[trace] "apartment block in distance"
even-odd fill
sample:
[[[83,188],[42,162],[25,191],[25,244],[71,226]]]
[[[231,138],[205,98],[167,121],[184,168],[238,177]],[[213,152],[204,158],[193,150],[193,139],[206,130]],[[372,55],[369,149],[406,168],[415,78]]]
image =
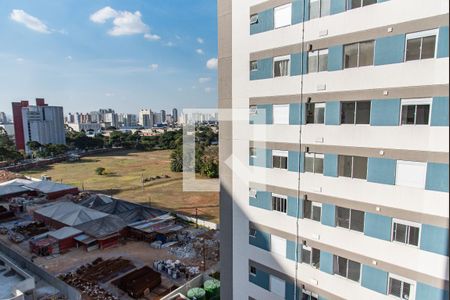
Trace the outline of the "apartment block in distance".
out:
[[[44,99],[38,98],[36,101],[36,106],[30,106],[28,101],[24,101],[12,103],[13,117],[15,132],[16,148],[28,153],[30,150],[27,145],[32,140],[44,145],[49,144],[66,144],[65,135],[64,116],[62,107],[50,106],[46,104]]]
[[[222,298],[240,300],[315,299],[371,299],[445,300],[449,295],[449,26],[449,4],[447,0],[219,0],[219,93],[221,113],[221,254]]]

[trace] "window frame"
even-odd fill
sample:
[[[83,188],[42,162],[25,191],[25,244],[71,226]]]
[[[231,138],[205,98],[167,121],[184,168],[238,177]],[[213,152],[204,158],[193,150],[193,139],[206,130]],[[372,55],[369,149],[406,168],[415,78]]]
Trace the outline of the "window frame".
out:
[[[392,222],[391,237],[391,241],[394,243],[411,247],[416,248],[420,248],[420,244],[422,235],[422,224],[414,222],[404,220],[400,219],[393,219]],[[405,243],[395,240],[395,224],[399,224],[402,225],[407,226],[406,242]],[[410,235],[410,227],[414,227],[419,229],[418,241],[418,245],[414,245],[409,243]]]
[[[272,203],[272,211],[277,212],[283,214],[287,214],[287,206],[288,196],[272,193],[271,197]],[[281,199],[281,203],[276,203],[276,201],[280,201]],[[281,208],[281,210],[275,209],[277,208]]]
[[[350,231],[364,234],[365,224],[365,211],[355,209],[339,206],[337,206],[336,209],[336,219],[335,217],[336,223],[336,227],[339,228]],[[352,216],[354,211],[362,212],[363,214],[363,218],[362,222],[363,226],[362,231],[360,231],[352,229]],[[344,209],[349,210],[349,226],[348,228],[344,227],[338,225],[338,209]]]
[[[323,48],[325,49],[320,49],[308,52],[308,68],[307,73],[310,74],[317,73],[328,72],[328,68],[325,70],[320,70],[321,56],[327,55],[328,58],[329,53],[329,49],[327,48]],[[316,65],[315,66],[316,70],[311,72],[309,62],[311,58],[312,57],[316,57],[317,61]],[[320,1],[322,0],[318,0]]]
[[[409,188],[425,189],[426,188],[426,184],[427,170],[428,164],[425,162],[406,161],[404,160],[397,160],[396,164],[396,168],[395,185],[398,186]],[[399,184],[398,182],[399,174],[399,170],[402,169],[398,166],[402,164],[419,167],[420,166],[424,172],[423,177],[424,178],[421,178],[420,186],[416,186],[403,184]]]
[[[312,102],[306,104],[306,125],[311,124],[316,124],[323,125],[325,124],[326,108],[326,103],[324,102]],[[323,118],[324,122],[320,123],[317,122],[316,117],[316,112],[317,108],[323,108]],[[313,106],[314,108],[313,112],[312,110],[313,116],[313,118],[314,122],[308,122],[308,118],[309,106]]]
[[[377,4],[377,2],[375,3],[364,5],[364,1],[366,0],[359,0],[361,4],[360,6],[353,8],[351,6],[351,1],[353,0],[347,0],[346,3],[346,9],[347,11],[355,9],[362,8],[368,6]]]
[[[314,296],[314,299],[317,299],[315,300],[319,299],[319,295],[304,289],[302,289],[302,294],[304,294],[308,295],[310,300],[313,299]]]
[[[303,244],[301,247],[301,263],[306,264],[314,268],[315,269],[320,269],[320,260],[319,258],[319,263],[316,267],[313,263],[313,254],[314,250],[319,252],[319,257],[320,255],[320,249],[314,248]],[[305,262],[303,259],[303,250],[311,252],[310,253],[309,262]]]
[[[275,169],[288,171],[289,166],[287,165],[289,164],[288,155],[289,152],[288,151],[278,150],[273,150],[272,153],[272,169]],[[279,167],[274,166],[274,159],[275,157],[286,158],[286,168],[281,168],[281,164]],[[281,160],[280,161],[281,163]]]
[[[406,34],[405,40],[404,61],[405,62],[419,61],[425,59],[436,59],[437,57],[438,52],[439,34],[439,29],[437,28],[435,29],[434,29],[422,31]],[[417,39],[420,38],[421,40],[420,53],[420,57],[419,59],[411,60],[407,60],[408,41],[413,39]],[[434,57],[432,58],[422,58],[423,50],[423,39],[427,37],[431,37],[432,36],[436,36]]]
[[[273,125],[289,125],[290,107],[290,105],[288,104],[275,104],[277,105],[273,105],[272,114],[273,121]],[[276,118],[276,112],[281,112],[285,113],[285,111],[283,111],[287,109],[287,114],[282,114]],[[279,120],[282,120],[280,123]],[[285,118],[280,118],[283,117]]]
[[[276,276],[272,275],[270,275],[269,278],[269,288],[270,292],[276,295],[281,297],[285,297],[286,287],[286,281]],[[279,294],[277,290],[274,291],[273,288],[274,290],[273,282],[280,284],[280,289],[284,292]]]
[[[338,177],[351,178],[349,179],[358,180],[362,180],[367,181],[368,175],[368,158],[366,157],[350,155],[338,155]],[[355,177],[355,158],[365,158],[366,160],[366,175],[364,179]],[[340,158],[343,157],[350,157],[352,158],[351,169],[351,177],[340,175],[340,165],[341,161]]]
[[[258,71],[258,60],[252,60],[254,61],[250,61],[250,67],[249,65],[250,71],[250,72],[254,72]],[[253,66],[256,66],[256,68],[253,68]]]
[[[249,188],[249,197],[253,198],[257,198],[257,190],[253,188]]]
[[[307,173],[318,174],[323,175],[324,161],[325,157],[323,153],[305,153],[305,173]],[[309,158],[313,158],[313,168],[312,172],[306,171],[306,160],[307,156]],[[319,159],[323,160],[322,161],[322,173],[316,172],[316,164]]]
[[[334,255],[334,259],[333,264],[334,264],[333,271],[334,275],[345,279],[350,281],[353,282],[361,283],[362,277],[362,268],[363,264],[359,262],[337,255]],[[360,268],[359,269],[359,279],[358,281],[348,278],[349,274],[349,262],[351,261],[358,264],[359,264]],[[346,276],[343,276],[336,272],[336,271],[334,268],[339,265],[339,258],[344,259],[347,261],[346,264]]]
[[[341,114],[340,125],[359,126],[370,126],[370,122],[372,111],[372,101],[370,100],[363,100],[359,101],[342,101],[340,102],[341,106]],[[357,123],[358,117],[358,105],[364,103],[369,104],[369,119],[368,123]],[[353,115],[354,113],[353,122],[351,123],[343,123],[343,104],[344,104],[348,103],[346,104],[354,103],[354,108]]]
[[[431,120],[433,104],[433,99],[431,98],[416,98],[412,99],[401,99],[400,116],[400,126],[430,126],[431,124]],[[417,122],[417,107],[420,105],[429,105],[429,107],[428,124],[416,124]],[[415,106],[414,124],[403,124],[403,107],[406,106]]]
[[[343,52],[344,52],[343,56],[344,62],[344,70],[351,69],[353,69],[363,67],[370,67],[375,65],[375,54],[376,44],[376,40],[364,40],[366,41],[361,41],[348,44],[345,44],[344,47]],[[372,64],[368,65],[361,66],[361,60],[360,62],[361,54],[361,44],[365,43],[369,43],[367,42],[372,42],[373,44],[373,51]],[[358,47],[357,48],[357,65],[354,67],[346,67],[345,58],[345,47],[348,46],[355,45],[355,43]]]
[[[254,238],[256,238],[257,232],[258,231],[254,228],[249,228],[249,237]]]
[[[250,266],[249,274],[254,277],[258,276],[257,275],[257,271],[256,267],[252,266]],[[254,273],[253,271],[254,269]]]
[[[319,15],[318,17],[310,18],[310,20],[317,19],[331,15],[331,8],[328,12],[328,14],[324,15],[323,13],[324,1],[328,1],[330,4],[331,7],[331,2],[334,0],[309,0],[309,14],[311,17],[311,3],[314,2],[319,2]]]
[[[287,240],[283,238],[273,234],[271,234],[270,239],[270,252],[272,253],[283,257],[286,258],[287,246]],[[276,243],[277,242],[280,244],[275,247],[274,246]],[[281,251],[273,251],[276,249],[281,249]]]
[[[391,279],[394,279],[398,281],[402,282],[401,288],[402,294],[403,292],[403,287],[404,283],[408,283],[411,287],[410,292],[410,296],[409,300],[415,300],[416,294],[416,288],[417,284],[418,283],[413,280],[403,277],[389,272],[388,277],[388,282],[387,295],[388,297],[392,297],[396,299],[403,299],[401,294],[400,298],[394,295],[390,294],[391,288]]]
[[[273,78],[280,78],[287,77],[291,76],[291,59],[290,55],[286,55],[284,56],[278,56],[273,58],[273,66],[272,70]],[[275,66],[277,62],[285,61],[287,60],[288,62],[288,66],[287,75],[285,75],[275,76]]]
[[[322,223],[323,205],[322,203],[309,200],[304,200],[303,203],[303,218],[306,219],[316,222]],[[308,218],[305,214],[305,205],[307,202],[311,202],[311,214]],[[320,220],[316,220],[313,218],[314,214],[314,210],[315,206],[316,208],[320,208]]]
[[[273,8],[273,22],[275,31],[277,29],[278,29],[290,26],[292,25],[292,3],[288,3],[288,4],[281,5]],[[289,12],[289,17],[286,24],[283,23],[282,25],[278,26],[277,25],[277,10],[282,10],[284,9],[289,9],[290,13]]]

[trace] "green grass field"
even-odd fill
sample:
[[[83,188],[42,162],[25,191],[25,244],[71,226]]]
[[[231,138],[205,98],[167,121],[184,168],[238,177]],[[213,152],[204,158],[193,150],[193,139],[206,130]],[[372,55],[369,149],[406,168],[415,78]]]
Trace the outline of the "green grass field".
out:
[[[219,193],[187,192],[182,192],[182,173],[175,173],[170,171],[170,151],[141,152],[123,151],[83,158],[81,161],[72,163],[66,162],[24,172],[24,175],[35,177],[43,175],[51,176],[53,181],[76,186],[83,190],[102,193],[133,202],[147,204],[157,207],[194,215],[195,209],[179,209],[189,207],[219,206]],[[202,218],[218,223],[219,215],[219,207],[212,208],[201,208],[199,212]],[[160,176],[164,177],[166,175],[171,177],[146,183],[143,191],[141,182],[142,176],[146,178]],[[101,176],[97,175],[95,171],[98,167],[106,168],[107,175]]]

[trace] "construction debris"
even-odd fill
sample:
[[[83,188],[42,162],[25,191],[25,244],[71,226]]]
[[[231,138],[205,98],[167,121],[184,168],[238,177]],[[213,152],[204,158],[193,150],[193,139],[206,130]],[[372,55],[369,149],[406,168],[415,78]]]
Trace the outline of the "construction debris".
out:
[[[117,286],[131,297],[137,299],[142,298],[149,295],[154,289],[160,286],[162,282],[161,278],[161,274],[146,266],[140,269],[130,273],[112,283]]]
[[[177,261],[167,260],[166,261],[162,260],[154,261],[154,268],[160,272],[164,272],[171,278],[175,280],[182,278],[191,278],[201,273],[198,267],[187,266],[183,264],[178,260]]]
[[[101,283],[105,283],[119,276],[136,268],[129,260],[120,258],[105,260],[98,258],[90,264],[82,266],[74,272],[59,276],[60,279],[79,290],[84,294],[90,297],[94,300],[112,300],[119,299],[106,291],[97,284]]]

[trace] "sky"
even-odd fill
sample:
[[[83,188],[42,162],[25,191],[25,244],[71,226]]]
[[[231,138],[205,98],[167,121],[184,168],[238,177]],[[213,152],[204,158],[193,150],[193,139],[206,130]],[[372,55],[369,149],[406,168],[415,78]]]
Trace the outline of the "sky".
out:
[[[163,109],[180,108],[217,108],[217,24],[216,1],[210,0],[0,0],[0,110],[11,115],[11,102],[25,99],[34,102],[34,98],[45,98],[50,105],[63,106],[65,112],[88,112],[104,108],[114,108],[116,112],[135,113],[142,108],[149,108],[156,111]]]

